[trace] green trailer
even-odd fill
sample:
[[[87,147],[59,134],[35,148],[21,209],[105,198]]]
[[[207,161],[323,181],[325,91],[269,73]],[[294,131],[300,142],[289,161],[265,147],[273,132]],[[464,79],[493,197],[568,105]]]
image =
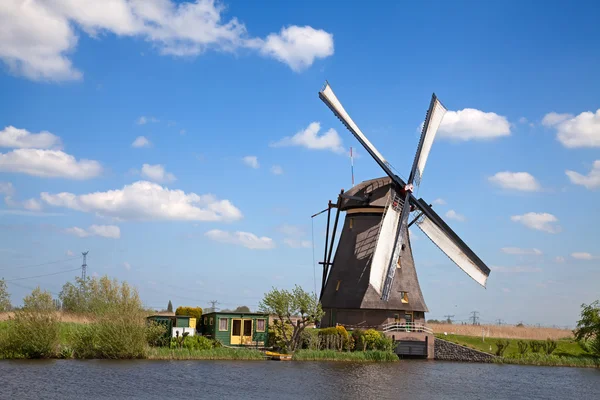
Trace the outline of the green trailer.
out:
[[[265,346],[267,342],[269,315],[260,313],[213,312],[203,315],[197,326],[198,331],[204,336],[218,340],[224,345],[229,346]]]

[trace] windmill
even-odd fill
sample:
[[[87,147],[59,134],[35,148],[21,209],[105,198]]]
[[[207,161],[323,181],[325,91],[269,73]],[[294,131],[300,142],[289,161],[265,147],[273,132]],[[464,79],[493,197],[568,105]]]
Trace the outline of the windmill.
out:
[[[424,313],[428,311],[419,286],[411,250],[408,229],[414,223],[460,268],[483,287],[491,270],[478,257],[422,198],[417,199],[413,194],[414,185],[420,185],[425,165],[437,131],[446,112],[445,108],[433,93],[410,174],[406,182],[393,172],[388,162],[366,137],[350,117],[327,82],[319,94],[320,99],[327,105],[378,164],[387,176],[359,183],[346,193],[340,193],[337,203],[329,203],[327,228],[321,297],[321,301],[326,314],[323,325],[333,325],[337,322],[348,325],[379,326],[393,319],[403,319],[407,322],[424,319]],[[339,214],[343,211],[347,212],[333,263],[331,258]],[[327,248],[331,208],[337,208],[329,252]],[[411,212],[417,213],[415,217],[409,222]]]

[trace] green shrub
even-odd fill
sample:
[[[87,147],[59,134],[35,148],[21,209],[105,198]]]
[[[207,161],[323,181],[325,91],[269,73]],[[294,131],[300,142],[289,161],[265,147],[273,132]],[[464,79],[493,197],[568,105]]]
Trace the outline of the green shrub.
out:
[[[557,343],[555,340],[547,339],[545,345],[545,352],[547,355],[551,355],[557,347]]]
[[[354,342],[354,350],[357,351],[365,351],[366,349],[366,344],[364,340],[364,330],[360,329],[355,329],[354,331],[353,329],[351,336]]]
[[[363,337],[364,342],[366,346],[366,350],[374,350],[376,349],[381,337],[381,333],[373,329],[369,329],[364,332]]]
[[[189,350],[209,350],[215,347],[214,342],[210,339],[203,336],[198,335],[194,336],[186,336],[183,342],[183,347]]]
[[[517,342],[518,350],[520,355],[524,355],[527,352],[529,345],[528,343],[522,340],[520,340]]]
[[[381,335],[380,337],[376,343],[376,349],[374,350],[377,350],[385,352],[393,352],[394,350],[395,344],[394,340],[382,334]]]
[[[497,346],[496,353],[494,353],[498,356],[503,356],[503,355],[510,343],[508,340],[504,340],[500,339],[496,341],[496,348]]]
[[[146,340],[148,344],[153,347],[157,347],[166,346],[169,344],[169,338],[168,325],[154,321],[149,321],[146,327]]]
[[[272,347],[279,349],[283,349],[287,346],[283,334],[283,330],[285,330],[286,335],[289,339],[293,333],[293,328],[290,324],[286,323],[283,324],[277,319],[272,322],[274,323],[269,325],[269,329],[267,341],[267,346]]]
[[[532,340],[529,343],[530,348],[532,353],[539,353],[542,347],[542,343],[538,341]]]
[[[187,307],[181,306],[176,309],[175,314],[177,315],[181,315],[190,316],[197,319],[197,324],[200,321],[202,314],[203,311],[201,307]]]

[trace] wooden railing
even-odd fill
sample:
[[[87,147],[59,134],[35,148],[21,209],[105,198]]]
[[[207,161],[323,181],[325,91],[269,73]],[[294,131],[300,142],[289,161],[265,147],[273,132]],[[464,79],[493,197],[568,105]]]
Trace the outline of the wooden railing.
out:
[[[431,328],[423,324],[419,323],[392,322],[382,325],[383,332],[420,332],[424,333],[433,334],[433,332]]]

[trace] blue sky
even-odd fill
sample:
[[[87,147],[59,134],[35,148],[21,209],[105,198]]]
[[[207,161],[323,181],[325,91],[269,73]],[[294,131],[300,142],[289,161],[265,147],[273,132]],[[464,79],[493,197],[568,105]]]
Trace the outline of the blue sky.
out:
[[[418,195],[435,204],[436,210],[493,270],[485,290],[463,273],[417,229],[410,232],[421,285],[433,319],[451,313],[461,320],[477,309],[483,320],[568,325],[576,323],[580,304],[600,298],[599,228],[600,148],[599,52],[594,51],[600,34],[598,5],[593,2],[547,2],[542,9],[533,2],[431,2],[422,4],[379,2],[341,7],[335,2],[268,2],[261,8],[244,1],[213,2],[135,1],[116,0],[96,9],[91,1],[8,1],[0,5],[0,103],[0,260],[0,275],[6,279],[15,304],[36,284],[56,293],[80,263],[79,252],[89,250],[89,273],[116,277],[136,285],[146,305],[163,308],[170,298],[175,305],[206,305],[216,299],[222,308],[245,304],[254,307],[270,286],[315,288],[311,235],[314,231],[316,260],[322,259],[325,218],[309,219],[351,183],[348,149],[351,145],[358,154],[354,161],[357,182],[383,175],[381,170],[318,98],[319,89],[327,79],[355,122],[402,175],[408,175],[431,92],[435,92],[449,110],[432,149]]]

